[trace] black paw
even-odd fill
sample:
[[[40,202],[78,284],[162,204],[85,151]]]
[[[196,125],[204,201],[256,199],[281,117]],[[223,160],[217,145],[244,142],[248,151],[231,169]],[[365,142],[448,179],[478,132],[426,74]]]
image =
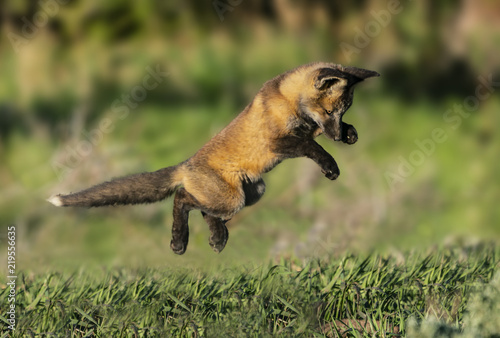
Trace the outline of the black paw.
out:
[[[335,162],[331,162],[323,166],[322,167],[322,172],[325,176],[327,178],[331,180],[333,180],[337,179],[340,174],[340,171],[336,163]]]
[[[186,231],[180,234],[181,235],[173,233],[172,239],[170,245],[170,247],[174,253],[180,255],[184,254],[187,248],[189,236],[189,231]]]
[[[175,254],[181,255],[185,253],[187,247],[188,246],[181,242],[175,242],[172,240],[170,244],[170,246],[172,250]]]
[[[343,130],[342,141],[347,144],[352,144],[356,143],[358,139],[358,135],[356,129],[351,125],[347,125],[347,126],[343,128]]]
[[[227,228],[224,224],[220,224],[216,231],[213,231],[209,239],[209,243],[211,247],[216,253],[220,253],[225,247],[228,239],[228,232]]]

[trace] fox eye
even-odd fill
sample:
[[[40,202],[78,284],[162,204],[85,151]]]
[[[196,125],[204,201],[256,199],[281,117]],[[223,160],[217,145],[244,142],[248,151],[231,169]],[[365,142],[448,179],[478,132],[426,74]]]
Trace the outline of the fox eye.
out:
[[[334,112],[331,110],[325,110],[325,111],[327,115],[330,115]]]

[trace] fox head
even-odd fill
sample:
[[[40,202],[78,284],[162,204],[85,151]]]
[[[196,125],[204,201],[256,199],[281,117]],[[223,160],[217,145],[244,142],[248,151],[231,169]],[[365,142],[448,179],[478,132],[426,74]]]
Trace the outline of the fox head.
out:
[[[360,82],[367,78],[379,76],[377,72],[354,67],[344,67],[340,65],[330,64],[321,64],[310,73],[311,87],[306,96],[301,94],[300,103],[300,114],[307,119],[312,119],[326,136],[335,141],[341,140],[342,134],[342,119],[343,115],[352,104],[354,86]]]

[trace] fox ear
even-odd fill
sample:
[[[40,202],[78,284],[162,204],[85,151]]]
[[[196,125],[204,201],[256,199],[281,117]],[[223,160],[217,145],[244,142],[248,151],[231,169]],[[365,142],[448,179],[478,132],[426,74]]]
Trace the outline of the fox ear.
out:
[[[361,81],[371,77],[377,77],[381,75],[377,72],[365,69],[354,67],[343,67],[342,71],[347,74],[351,75],[358,79],[358,81]]]
[[[341,73],[337,69],[331,68],[323,68],[318,70],[318,73],[314,81],[314,87],[319,90],[323,90],[328,88],[335,84],[336,83],[344,80]]]
[[[327,76],[319,77],[318,75],[318,77],[315,81],[314,85],[316,89],[320,90],[324,90],[341,81],[341,78],[334,76]]]

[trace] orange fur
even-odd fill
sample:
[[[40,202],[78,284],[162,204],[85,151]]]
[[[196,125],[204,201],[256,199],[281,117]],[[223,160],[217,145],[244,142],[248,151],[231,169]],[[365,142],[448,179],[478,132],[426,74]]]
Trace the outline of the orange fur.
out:
[[[231,123],[215,136],[177,170],[181,182],[185,189],[197,199],[201,204],[209,206],[217,203],[217,199],[223,199],[228,205],[229,214],[223,216],[230,217],[244,206],[244,196],[241,186],[242,179],[247,178],[254,182],[260,179],[262,174],[271,169],[279,162],[276,155],[272,150],[274,140],[290,133],[290,126],[297,118],[299,99],[302,95],[316,100],[317,91],[312,84],[317,73],[313,70],[333,66],[327,63],[315,63],[296,68],[265,83],[254,99]],[[339,94],[326,97],[330,106],[339,98]],[[321,130],[317,129],[314,136],[321,134]]]

